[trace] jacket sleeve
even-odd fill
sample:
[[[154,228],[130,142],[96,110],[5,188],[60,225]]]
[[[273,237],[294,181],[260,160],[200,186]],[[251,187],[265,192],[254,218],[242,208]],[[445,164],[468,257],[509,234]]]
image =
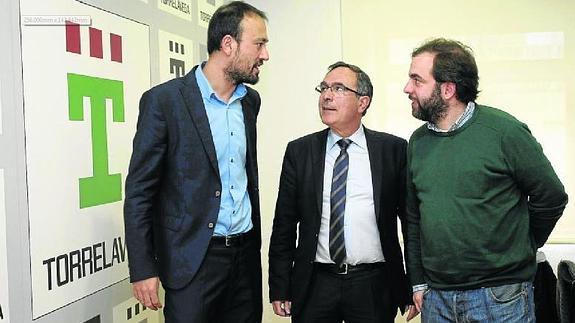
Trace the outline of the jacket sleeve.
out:
[[[298,220],[297,189],[296,158],[292,143],[289,143],[284,156],[280,179],[278,197],[277,199],[269,250],[269,293],[270,301],[283,300],[291,300],[290,283],[296,245],[296,233]]]
[[[405,233],[406,263],[408,277],[412,286],[423,284],[425,283],[424,274],[421,257],[420,224],[419,200],[417,197],[417,193],[411,178],[410,164],[411,162],[411,153],[412,143],[410,142],[407,152],[406,187],[406,210],[405,221],[407,229]]]
[[[406,185],[407,161],[406,163],[407,154],[406,150],[407,146],[407,142],[402,138],[400,145],[401,149],[400,150],[399,169],[400,173],[399,180],[399,200],[397,214],[401,224],[401,228],[404,244],[404,254],[407,262],[407,247],[408,225],[406,217]],[[404,314],[406,306],[413,304],[412,297],[412,289],[408,279],[406,279],[397,296],[398,302],[401,306],[399,308],[402,314]]]
[[[156,97],[148,91],[142,95],[136,133],[133,142],[133,150],[126,182],[126,194],[124,206],[124,215],[126,242],[127,243],[130,274],[130,281],[133,282],[156,276],[158,276],[158,271],[153,243],[153,224],[154,200],[158,192],[162,173],[162,164],[167,144],[167,134],[165,121]]]
[[[535,240],[537,247],[543,246],[547,240],[555,225],[561,216],[567,204],[568,197],[562,184],[544,153],[541,146],[532,135],[528,128],[525,124],[518,123],[517,125],[509,127],[503,135],[501,145],[504,157],[520,190],[528,199],[531,232]]]

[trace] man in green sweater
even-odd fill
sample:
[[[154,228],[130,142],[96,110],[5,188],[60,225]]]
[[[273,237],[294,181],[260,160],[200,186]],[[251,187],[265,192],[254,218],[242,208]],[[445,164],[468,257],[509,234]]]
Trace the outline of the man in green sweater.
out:
[[[413,299],[425,322],[535,322],[532,283],[536,269],[536,250],[544,244],[567,204],[567,194],[538,142],[531,134],[527,126],[504,111],[474,103],[478,93],[478,75],[476,63],[470,48],[456,41],[443,39],[432,39],[413,51],[408,82],[403,90],[410,98],[413,116],[427,122],[411,135],[408,150],[407,195],[407,214],[408,230],[406,240],[408,274],[414,289]]]

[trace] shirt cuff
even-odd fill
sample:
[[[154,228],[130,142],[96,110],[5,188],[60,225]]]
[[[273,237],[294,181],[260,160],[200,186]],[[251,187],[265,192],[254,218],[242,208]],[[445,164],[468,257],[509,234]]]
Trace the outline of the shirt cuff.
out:
[[[418,284],[420,285],[416,285],[412,286],[412,289],[413,293],[420,291],[424,291],[428,289],[428,284]]]

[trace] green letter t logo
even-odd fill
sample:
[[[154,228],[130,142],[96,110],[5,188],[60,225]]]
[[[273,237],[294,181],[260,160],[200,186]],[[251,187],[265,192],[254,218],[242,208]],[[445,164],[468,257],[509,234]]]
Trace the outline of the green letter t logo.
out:
[[[106,128],[106,99],[110,99],[113,105],[112,112],[114,122],[124,122],[124,105],[123,82],[119,81],[68,73],[69,119],[73,121],[84,121],[84,112],[83,97],[90,97],[93,171],[93,177],[79,178],[80,208],[90,207],[120,201],[122,197],[121,186],[121,174],[109,174],[107,137]]]

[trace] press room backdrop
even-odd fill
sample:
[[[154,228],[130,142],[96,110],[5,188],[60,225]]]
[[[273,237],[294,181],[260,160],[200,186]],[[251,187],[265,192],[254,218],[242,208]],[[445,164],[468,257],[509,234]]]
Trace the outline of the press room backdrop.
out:
[[[131,296],[127,273],[121,210],[125,177],[140,95],[146,88],[182,74],[207,57],[205,42],[207,23],[212,12],[224,1],[214,0],[87,0],[1,1],[0,38],[6,49],[0,52],[0,263],[0,322],[162,322],[162,314],[142,309]],[[478,101],[510,112],[529,125],[572,194],[573,190],[574,129],[567,124],[572,120],[574,85],[568,78],[575,68],[574,38],[575,25],[569,17],[575,8],[575,3],[567,0],[524,0],[468,2],[445,1],[404,3],[386,0],[293,0],[283,1],[253,0],[247,1],[268,12],[271,60],[264,65],[258,89],[263,101],[258,123],[263,233],[263,267],[267,273],[267,254],[281,162],[286,144],[291,140],[324,127],[319,120],[315,87],[322,79],[329,64],[341,59],[359,65],[369,73],[375,86],[374,101],[364,121],[367,126],[407,138],[421,123],[411,117],[409,102],[401,90],[407,79],[411,49],[428,37],[441,36],[459,39],[474,47],[479,66],[481,95]],[[571,204],[545,249],[554,263],[561,258],[575,259],[575,221]],[[90,16],[92,25],[36,24],[33,17],[65,16]],[[264,322],[287,322],[273,315],[267,302],[264,306]],[[267,299],[267,278],[264,274],[264,299]]]
[[[0,87],[0,142],[1,146],[0,167],[0,322],[161,322],[162,313],[144,309],[132,296],[129,282],[122,212],[125,180],[138,111],[138,102],[142,93],[153,85],[184,74],[195,64],[207,57],[205,42],[206,28],[212,14],[223,1],[217,0],[144,1],[91,1],[59,0],[41,1],[20,0],[1,3],[1,37],[8,50],[2,51]]]

